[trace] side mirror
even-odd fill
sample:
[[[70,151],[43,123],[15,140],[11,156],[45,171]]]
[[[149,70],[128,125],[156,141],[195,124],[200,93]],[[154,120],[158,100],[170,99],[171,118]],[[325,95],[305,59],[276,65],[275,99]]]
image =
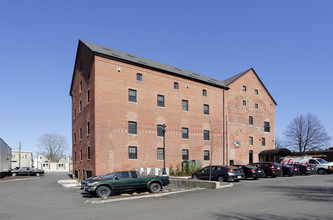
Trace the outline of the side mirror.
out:
[[[119,177],[117,176],[116,175],[115,180],[119,180]]]

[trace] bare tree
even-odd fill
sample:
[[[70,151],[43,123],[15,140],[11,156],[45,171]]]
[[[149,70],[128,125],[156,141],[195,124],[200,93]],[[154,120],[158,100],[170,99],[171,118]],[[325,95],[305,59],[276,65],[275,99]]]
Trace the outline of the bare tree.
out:
[[[45,134],[39,138],[39,143],[38,145],[40,149],[46,157],[48,157],[50,161],[57,161],[59,160],[62,155],[63,157],[64,152],[67,148],[68,146],[67,142],[66,137],[60,135],[54,134]]]
[[[279,137],[276,137],[275,142],[275,147],[276,149],[280,149],[284,147],[284,145],[285,145],[283,140]]]
[[[219,135],[221,132],[220,126],[215,122],[215,124],[210,118],[209,121],[209,125],[210,129],[209,134],[210,154],[210,170],[209,181],[211,181],[212,171],[212,166],[213,154],[214,150],[218,148],[218,147],[222,145],[222,139],[221,135]]]
[[[331,138],[326,131],[325,127],[323,126],[315,115],[309,113],[305,116],[301,115],[296,117],[292,121],[288,126],[285,132],[286,140],[286,144],[295,149],[302,155],[309,151],[313,150],[317,150],[326,145],[331,139]]]

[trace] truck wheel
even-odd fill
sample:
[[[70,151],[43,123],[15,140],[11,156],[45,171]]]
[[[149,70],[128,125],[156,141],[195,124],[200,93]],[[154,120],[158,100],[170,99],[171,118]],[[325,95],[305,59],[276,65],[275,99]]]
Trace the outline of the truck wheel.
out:
[[[39,177],[40,175],[40,173],[36,173],[36,176]]]
[[[12,173],[12,176],[16,176],[17,174],[16,173]]]
[[[111,189],[109,187],[105,186],[101,186],[97,188],[96,193],[98,197],[107,197],[111,195]]]
[[[150,192],[155,193],[159,192],[161,189],[161,185],[158,183],[153,183],[149,185],[149,188]]]
[[[326,173],[325,169],[318,169],[317,173],[318,171],[318,174],[326,174]]]

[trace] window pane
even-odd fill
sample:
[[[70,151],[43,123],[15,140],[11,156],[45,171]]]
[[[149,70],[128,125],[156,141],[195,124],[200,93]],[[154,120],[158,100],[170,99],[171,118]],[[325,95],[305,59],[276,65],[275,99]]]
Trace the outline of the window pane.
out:
[[[133,146],[129,146],[129,159],[137,159],[137,147]]]
[[[188,128],[182,128],[182,138],[184,139],[188,139]]]
[[[182,110],[184,111],[188,111],[188,101],[186,100],[182,100]]]
[[[253,145],[253,137],[249,137],[249,145]]]
[[[159,137],[163,137],[163,125],[157,125],[157,136]]]
[[[164,107],[164,96],[162,95],[157,95],[157,105],[160,107]]]
[[[174,89],[178,89],[177,90],[179,89],[179,84],[176,82],[174,82]]]
[[[182,152],[182,159],[184,160],[188,160],[189,158],[188,154],[188,150],[187,149],[183,149]]]
[[[243,106],[246,106],[246,102],[247,101],[243,100]]]
[[[262,146],[265,146],[265,138],[262,138]]]
[[[163,154],[164,149],[162,148],[158,148],[157,151],[157,159],[159,160],[163,160],[164,159]]]
[[[258,104],[256,103],[255,105],[255,109],[258,109]]]
[[[143,78],[142,74],[138,73],[137,74],[137,81],[143,81]]]
[[[129,101],[132,102],[137,102],[137,91],[132,89],[129,89]]]
[[[207,96],[207,92],[204,88],[202,91],[202,95],[205,96]]]
[[[246,86],[243,86],[243,91],[246,91]]]
[[[128,125],[128,130],[129,134],[137,134],[137,123],[135,122],[129,122]]]
[[[255,95],[258,95],[258,90],[256,89],[255,91]]]
[[[270,123],[268,122],[264,122],[264,131],[266,132],[270,132]]]
[[[209,131],[208,130],[204,130],[204,140],[209,140]]]
[[[209,115],[209,105],[205,104],[204,105],[204,113],[205,115]]]
[[[252,125],[253,125],[253,117],[251,116],[249,116],[249,124]]]
[[[210,160],[209,157],[209,152],[210,151],[206,150],[204,152],[204,160]]]

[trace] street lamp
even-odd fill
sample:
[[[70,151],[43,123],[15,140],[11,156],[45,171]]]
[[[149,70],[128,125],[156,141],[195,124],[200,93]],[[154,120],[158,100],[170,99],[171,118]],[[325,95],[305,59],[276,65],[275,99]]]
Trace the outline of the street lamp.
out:
[[[166,126],[167,128],[166,124],[164,124],[162,125],[163,131],[163,156],[164,164],[163,168],[162,175],[166,175],[165,160],[165,138]]]

